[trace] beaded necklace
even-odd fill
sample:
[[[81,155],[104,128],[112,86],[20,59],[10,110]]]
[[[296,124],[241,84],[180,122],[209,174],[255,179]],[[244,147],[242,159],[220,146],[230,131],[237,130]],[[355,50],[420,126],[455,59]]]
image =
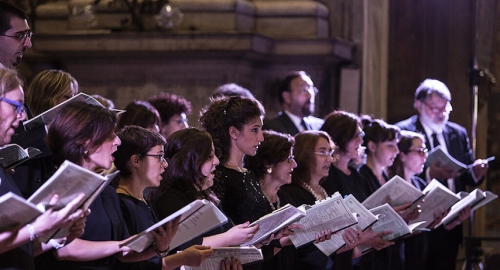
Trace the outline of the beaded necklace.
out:
[[[272,203],[272,199],[271,201],[268,196],[267,197],[265,193],[264,192],[263,190],[262,193],[268,202],[272,210],[274,211],[280,208],[280,201],[279,196],[276,196],[277,199],[276,206]]]
[[[303,187],[304,187],[314,196],[316,200],[322,200],[327,198],[328,197],[327,193],[323,188],[322,186],[318,186],[321,191],[322,194],[318,194],[313,190],[311,186],[304,182],[303,184],[302,182]]]

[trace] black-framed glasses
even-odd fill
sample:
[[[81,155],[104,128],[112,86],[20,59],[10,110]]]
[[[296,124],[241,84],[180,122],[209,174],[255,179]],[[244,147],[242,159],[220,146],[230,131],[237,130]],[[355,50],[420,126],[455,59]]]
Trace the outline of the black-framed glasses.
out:
[[[0,101],[6,102],[7,103],[17,108],[15,109],[16,113],[20,115],[24,113],[26,110],[26,109],[22,103],[9,99],[4,97],[0,97]]]
[[[2,36],[10,37],[15,39],[19,41],[21,44],[25,43],[26,39],[29,38],[31,39],[33,35],[32,29],[31,31],[30,29],[23,32],[17,33],[13,35],[0,34]]]
[[[333,155],[335,151],[336,150],[333,149],[329,150],[323,150],[315,152],[313,152],[317,155],[324,157],[333,157]]]
[[[411,149],[407,152],[415,152],[419,154],[420,156],[424,156],[428,154],[428,149],[424,147],[416,149]]]
[[[146,156],[155,157],[159,159],[160,163],[166,162],[166,160],[164,156],[164,153],[160,154],[147,154],[143,155]]]

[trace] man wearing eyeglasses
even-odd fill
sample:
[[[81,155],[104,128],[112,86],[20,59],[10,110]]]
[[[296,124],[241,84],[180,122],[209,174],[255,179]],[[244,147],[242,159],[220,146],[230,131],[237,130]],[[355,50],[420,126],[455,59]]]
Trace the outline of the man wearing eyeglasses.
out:
[[[265,120],[263,129],[273,130],[278,132],[287,133],[293,136],[304,130],[319,130],[325,122],[321,119],[313,116],[315,100],[318,90],[314,85],[312,80],[308,74],[304,71],[293,71],[285,76],[278,89],[278,97],[283,110],[274,118]]]
[[[0,68],[12,68],[20,64],[23,56],[27,49],[32,47],[31,39],[32,33],[27,21],[27,16],[24,11],[10,3],[5,1],[0,1]]]
[[[474,164],[472,168],[465,172],[458,172],[446,167],[440,167],[437,161],[429,167],[425,168],[421,177],[428,182],[434,178],[438,180],[454,192],[465,191],[467,185],[474,186],[481,184],[487,171],[488,165],[487,161],[482,159],[474,160],[466,129],[458,124],[449,121],[449,115],[452,110],[450,91],[443,82],[433,79],[425,79],[415,91],[414,106],[418,114],[395,124],[403,130],[408,130],[422,133],[426,138],[426,145],[429,150],[439,145],[455,159],[465,164]],[[426,269],[455,270],[458,248],[462,241],[462,226],[460,225],[449,231],[445,230],[442,226],[431,232],[431,239],[429,247],[429,256]]]

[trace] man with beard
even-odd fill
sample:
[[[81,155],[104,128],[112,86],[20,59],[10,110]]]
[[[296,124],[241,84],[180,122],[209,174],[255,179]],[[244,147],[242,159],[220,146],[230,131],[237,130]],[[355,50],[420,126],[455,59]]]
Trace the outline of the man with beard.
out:
[[[472,168],[464,172],[458,172],[446,167],[440,167],[438,161],[425,169],[421,177],[429,183],[434,177],[454,192],[465,191],[467,185],[474,186],[481,184],[488,169],[488,164],[486,160],[474,160],[467,133],[464,127],[449,121],[449,115],[452,110],[450,91],[443,82],[432,79],[425,79],[415,91],[414,106],[418,114],[395,124],[402,129],[419,132],[426,136],[426,147],[431,149],[439,145],[454,158],[465,164],[474,164]],[[429,249],[426,269],[455,270],[458,247],[462,242],[462,226],[460,225],[448,231],[441,226],[437,229],[431,231]]]
[[[12,68],[20,64],[24,53],[27,49],[32,47],[31,39],[32,33],[27,21],[27,16],[24,11],[10,3],[5,1],[0,1],[0,68]]]
[[[285,77],[279,85],[278,92],[279,100],[283,110],[274,118],[265,121],[263,129],[274,130],[283,133],[287,133],[293,136],[298,133],[304,130],[319,130],[325,121],[313,116],[315,98],[318,91],[315,87],[309,75],[304,71],[294,71],[285,76]]]

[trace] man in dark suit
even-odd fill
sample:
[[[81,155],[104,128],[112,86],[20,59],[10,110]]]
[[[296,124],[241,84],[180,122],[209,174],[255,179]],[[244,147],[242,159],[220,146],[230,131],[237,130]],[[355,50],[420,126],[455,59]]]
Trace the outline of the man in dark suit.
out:
[[[428,182],[434,178],[438,180],[454,192],[465,191],[467,185],[476,186],[482,183],[488,167],[487,160],[474,160],[467,133],[464,127],[449,121],[449,115],[452,110],[451,102],[451,93],[445,84],[440,81],[432,79],[425,79],[415,91],[414,106],[418,114],[395,124],[402,129],[419,132],[426,136],[426,148],[431,149],[439,145],[454,158],[465,164],[474,164],[472,168],[464,172],[456,172],[450,168],[440,167],[438,161],[425,169],[421,177]],[[455,223],[456,227],[448,230],[441,226],[437,229],[431,231],[429,253],[426,269],[455,270],[458,249],[462,241],[462,226],[459,224],[467,218],[463,216],[460,220]]]
[[[283,110],[274,118],[265,120],[263,129],[274,130],[278,132],[287,133],[293,136],[303,130],[319,130],[324,122],[322,119],[312,116],[314,109],[314,103],[316,95],[318,91],[315,87],[309,75],[303,71],[293,71],[285,76],[278,88],[278,97]]]

